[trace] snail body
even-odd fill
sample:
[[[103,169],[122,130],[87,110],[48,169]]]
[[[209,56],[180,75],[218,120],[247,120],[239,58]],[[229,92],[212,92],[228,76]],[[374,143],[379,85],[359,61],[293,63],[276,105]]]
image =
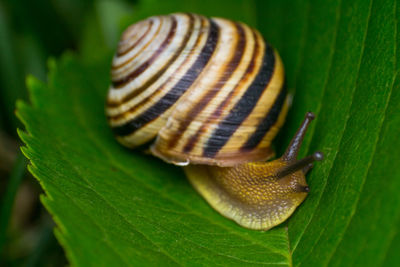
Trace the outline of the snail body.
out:
[[[264,162],[274,155],[270,144],[284,121],[288,108],[288,101],[284,79],[283,65],[278,54],[262,37],[257,31],[244,24],[220,18],[207,18],[199,15],[178,13],[164,16],[154,16],[130,26],[123,34],[113,61],[111,72],[112,83],[107,97],[106,112],[109,123],[118,141],[129,148],[150,145],[151,153],[168,162],[183,166],[187,177],[196,189],[217,211],[247,228],[266,230],[284,221],[304,199],[309,191],[304,177],[312,161],[320,159],[322,155],[317,153],[302,160],[296,160],[297,153],[306,129],[313,116],[309,113],[284,156],[271,162]]]

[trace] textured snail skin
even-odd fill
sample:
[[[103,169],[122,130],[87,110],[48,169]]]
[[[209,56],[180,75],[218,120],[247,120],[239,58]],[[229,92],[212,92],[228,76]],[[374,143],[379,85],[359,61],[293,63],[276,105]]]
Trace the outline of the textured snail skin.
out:
[[[268,162],[253,162],[240,164],[232,167],[203,166],[199,165],[190,165],[183,167],[187,176],[194,187],[212,207],[226,217],[233,220],[243,227],[258,230],[267,230],[285,221],[303,201],[309,191],[305,176],[313,166],[313,162],[323,160],[323,155],[320,151],[300,160],[296,160],[303,139],[310,123],[314,118],[314,114],[309,112],[283,155],[278,159]]]
[[[313,116],[309,113],[286,154],[280,159],[270,162],[264,162],[274,155],[271,143],[284,121],[288,108],[288,100],[284,83],[283,65],[277,52],[267,43],[257,31],[242,23],[219,18],[207,18],[199,15],[178,13],[170,15],[151,17],[130,26],[123,34],[112,64],[111,75],[112,83],[107,97],[106,114],[110,125],[118,141],[129,148],[149,146],[152,154],[168,162],[183,166],[188,178],[198,192],[220,213],[247,228],[265,230],[285,221],[306,196],[308,191],[305,175],[313,158],[297,162],[297,153],[306,129]]]
[[[268,176],[284,166],[286,162],[278,161],[273,161],[268,164],[262,163],[252,163],[242,164],[235,167],[225,167],[225,168],[210,166],[206,167],[198,165],[191,165],[184,167],[186,174],[193,185],[202,196],[206,199],[208,203],[226,217],[231,219],[246,228],[261,230],[267,230],[276,225],[286,220],[301,203],[307,195],[307,186],[303,171],[298,171],[284,179],[277,179],[273,176]]]

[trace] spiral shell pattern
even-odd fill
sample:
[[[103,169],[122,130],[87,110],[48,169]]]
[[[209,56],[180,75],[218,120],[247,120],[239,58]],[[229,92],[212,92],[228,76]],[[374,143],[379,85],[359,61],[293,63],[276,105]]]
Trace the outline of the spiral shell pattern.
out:
[[[207,18],[199,15],[178,13],[164,16],[154,16],[130,26],[123,34],[112,63],[111,76],[112,81],[107,98],[106,111],[109,123],[119,142],[132,148],[153,142],[151,152],[167,161],[182,165],[189,163],[229,166],[244,162],[264,160],[271,156],[270,144],[284,120],[287,111],[286,90],[284,84],[284,70],[279,56],[275,50],[265,42],[259,32],[242,23],[219,18]]]

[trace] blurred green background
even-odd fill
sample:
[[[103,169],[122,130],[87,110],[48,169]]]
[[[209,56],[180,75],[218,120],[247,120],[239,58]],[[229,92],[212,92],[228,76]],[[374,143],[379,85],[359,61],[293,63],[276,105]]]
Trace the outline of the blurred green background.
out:
[[[129,21],[129,15],[133,12],[136,1],[112,0],[39,0],[35,1],[25,0],[0,0],[0,144],[0,266],[62,266],[67,264],[64,253],[53,235],[53,223],[50,216],[40,203],[39,196],[42,191],[39,185],[35,180],[26,170],[27,161],[19,152],[19,141],[16,130],[22,126],[15,116],[15,103],[17,99],[27,100],[28,96],[25,81],[27,75],[31,74],[45,82],[47,70],[46,63],[49,57],[58,57],[67,50],[84,54],[88,58],[112,51],[116,44],[120,33]]]

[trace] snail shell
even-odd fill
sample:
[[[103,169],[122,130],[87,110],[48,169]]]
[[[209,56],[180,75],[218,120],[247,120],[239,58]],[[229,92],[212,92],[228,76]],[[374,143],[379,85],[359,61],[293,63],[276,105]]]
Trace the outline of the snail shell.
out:
[[[304,177],[313,161],[322,159],[322,154],[318,152],[301,160],[297,160],[297,153],[309,123],[314,115],[309,112],[283,157],[270,162],[263,162],[274,154],[270,146],[273,139],[284,121],[288,107],[282,62],[278,54],[262,37],[259,32],[242,23],[219,18],[207,18],[200,15],[178,13],[164,16],[154,16],[130,26],[123,34],[112,63],[111,76],[112,83],[107,97],[106,112],[109,123],[118,141],[129,148],[151,145],[150,152],[168,162],[184,166],[185,173],[198,192],[220,213],[247,228],[266,230],[286,220],[304,199],[309,190]]]
[[[166,16],[155,16],[133,25],[124,32],[112,65],[112,85],[109,91],[107,103],[107,113],[110,124],[119,141],[129,147],[136,147],[157,138],[152,148],[152,153],[167,161],[179,164],[206,164],[224,166],[231,166],[240,163],[264,160],[271,157],[270,143],[284,120],[287,109],[283,67],[279,56],[270,45],[266,43],[257,31],[241,23],[219,18],[207,18],[193,14],[174,14]]]

